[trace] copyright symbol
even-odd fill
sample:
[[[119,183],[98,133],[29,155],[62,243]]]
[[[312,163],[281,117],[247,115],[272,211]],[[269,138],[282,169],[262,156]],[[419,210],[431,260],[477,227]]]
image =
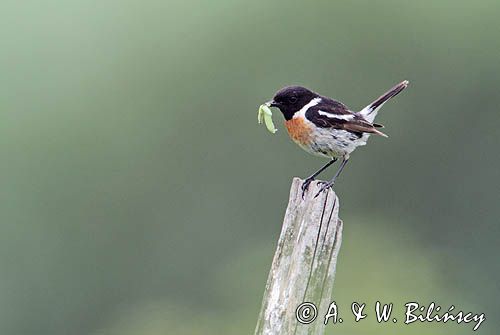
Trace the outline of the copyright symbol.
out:
[[[304,324],[309,324],[313,322],[316,318],[317,316],[317,308],[313,303],[307,302],[303,302],[297,307],[296,312],[296,318],[299,323]]]

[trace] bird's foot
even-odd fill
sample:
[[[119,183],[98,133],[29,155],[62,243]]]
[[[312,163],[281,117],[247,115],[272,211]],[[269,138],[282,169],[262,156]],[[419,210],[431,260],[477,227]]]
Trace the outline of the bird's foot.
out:
[[[303,183],[301,187],[302,191],[302,199],[306,198],[305,197],[305,194],[307,191],[310,185],[314,180],[315,182],[315,178],[311,177],[308,177]],[[318,183],[316,184],[320,184],[324,186],[326,184],[328,184],[328,182],[320,180],[316,182]]]
[[[309,177],[303,183],[301,187],[302,191],[302,199],[304,199],[305,194],[308,189],[311,182],[315,180],[313,179],[315,178]]]
[[[320,189],[316,194],[314,197],[315,198],[317,198],[322,192],[331,188],[332,188],[335,183],[335,180],[328,182],[324,182]]]

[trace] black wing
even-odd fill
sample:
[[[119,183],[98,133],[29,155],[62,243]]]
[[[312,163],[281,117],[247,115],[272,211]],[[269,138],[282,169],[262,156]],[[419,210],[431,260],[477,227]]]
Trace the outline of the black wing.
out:
[[[305,114],[306,118],[317,126],[323,128],[327,128],[340,129],[355,133],[359,135],[363,133],[375,133],[386,137],[388,136],[376,129],[383,127],[381,124],[371,123],[366,120],[358,113],[354,113],[348,110],[346,106],[340,102],[330,99],[323,99],[320,103],[308,109]]]

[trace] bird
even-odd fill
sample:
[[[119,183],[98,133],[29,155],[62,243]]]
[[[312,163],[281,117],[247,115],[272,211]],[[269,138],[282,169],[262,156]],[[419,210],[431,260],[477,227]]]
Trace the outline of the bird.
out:
[[[319,94],[302,86],[286,86],[276,92],[272,100],[265,102],[265,106],[278,108],[284,116],[286,128],[291,139],[307,152],[317,156],[329,158],[328,162],[317,171],[305,179],[301,187],[303,199],[311,182],[321,173],[341,158],[340,166],[330,181],[324,182],[315,196],[332,187],[349,160],[351,154],[357,147],[365,145],[372,134],[384,137],[389,137],[379,129],[385,126],[374,122],[375,117],[382,106],[390,99],[396,96],[408,86],[409,81],[404,80],[390,89],[359,112],[354,112],[341,102]]]

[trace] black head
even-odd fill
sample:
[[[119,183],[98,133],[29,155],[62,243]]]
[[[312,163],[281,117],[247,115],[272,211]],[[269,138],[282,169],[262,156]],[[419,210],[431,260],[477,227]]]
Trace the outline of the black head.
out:
[[[293,115],[313,99],[319,97],[319,95],[311,91],[306,88],[299,86],[288,86],[279,90],[275,95],[273,99],[270,103],[270,107],[278,107],[283,114],[286,120],[292,119]]]

